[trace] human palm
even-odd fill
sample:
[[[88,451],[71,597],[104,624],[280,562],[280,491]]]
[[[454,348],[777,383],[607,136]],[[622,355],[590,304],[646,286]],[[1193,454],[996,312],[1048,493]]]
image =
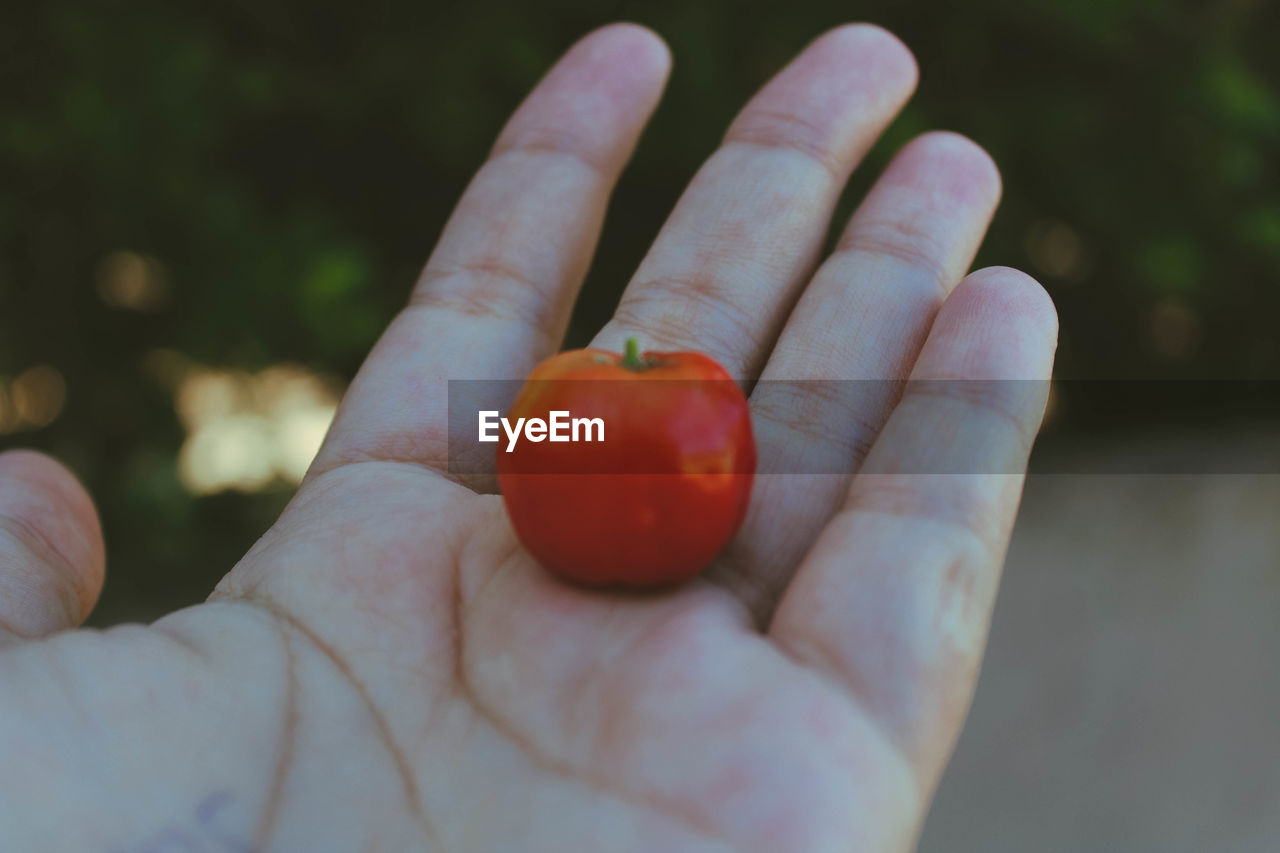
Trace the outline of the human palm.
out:
[[[835,251],[814,271],[833,207],[849,172],[914,88],[915,67],[905,47],[875,27],[843,27],[818,39],[746,106],[665,225],[596,344],[614,349],[630,334],[657,348],[705,351],[755,385],[752,417],[767,444],[745,527],[709,572],[679,590],[640,595],[577,589],[546,575],[518,543],[490,481],[451,479],[447,464],[447,379],[517,379],[558,347],[614,182],[657,98],[669,65],[664,47],[646,30],[620,24],[576,44],[519,109],[457,208],[403,313],[393,322],[349,390],[314,466],[283,516],[203,603],[148,625],[64,632],[84,618],[101,584],[103,546],[91,505],[77,484],[50,459],[20,452],[0,458],[0,833],[0,848],[19,850],[885,851],[910,849],[967,707],[1030,442],[1043,411],[1044,395],[964,391],[965,382],[871,385],[854,403],[808,379],[1046,379],[1057,329],[1048,297],[1024,275],[999,268],[964,276],[998,197],[998,176],[981,149],[953,134],[927,134],[902,149],[855,214]]]

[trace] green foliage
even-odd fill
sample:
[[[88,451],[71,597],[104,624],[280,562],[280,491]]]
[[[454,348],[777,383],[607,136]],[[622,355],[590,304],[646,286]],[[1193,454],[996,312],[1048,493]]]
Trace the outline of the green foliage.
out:
[[[841,220],[897,145],[925,129],[949,128],[971,136],[992,151],[1004,174],[1005,198],[979,262],[1018,265],[1043,278],[1062,316],[1061,376],[1274,376],[1280,369],[1273,319],[1280,311],[1280,213],[1276,157],[1280,117],[1275,42],[1280,12],[1265,4],[1121,0],[797,2],[513,2],[436,4],[391,0],[352,4],[266,0],[254,3],[64,0],[8,8],[0,44],[0,375],[52,363],[67,379],[67,410],[51,427],[12,438],[58,452],[91,484],[106,518],[113,565],[122,567],[102,618],[151,613],[130,584],[201,590],[266,526],[287,493],[193,499],[178,485],[174,461],[183,436],[168,389],[143,367],[156,349],[177,350],[200,364],[249,369],[295,360],[347,378],[405,296],[455,200],[512,108],[562,50],[593,26],[621,18],[647,23],[669,40],[677,60],[669,92],[618,193],[569,341],[580,345],[605,316],[681,189],[745,98],[818,32],[852,17],[892,28],[914,49],[922,69],[919,93],[856,178],[839,209]],[[100,259],[121,248],[158,259],[171,293],[164,308],[148,313],[108,307],[94,288]],[[1157,302],[1172,295],[1199,319],[1198,349],[1175,363],[1165,361],[1142,332]]]
[[[1175,237],[1159,237],[1148,241],[1138,248],[1135,257],[1135,262],[1139,272],[1152,287],[1159,291],[1185,293],[1193,292],[1200,284],[1204,262],[1198,245],[1190,236],[1180,235]]]

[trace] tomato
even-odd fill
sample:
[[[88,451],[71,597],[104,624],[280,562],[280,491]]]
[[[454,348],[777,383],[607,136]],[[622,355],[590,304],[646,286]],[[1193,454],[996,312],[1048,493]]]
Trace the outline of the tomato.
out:
[[[740,388],[714,359],[694,352],[640,352],[632,338],[624,355],[593,349],[569,351],[553,356],[536,367],[517,395],[506,417],[510,424],[549,421],[557,411],[574,419],[598,419],[602,428],[577,430],[578,441],[561,439],[525,433],[512,445],[504,434],[497,451],[497,473],[506,508],[522,545],[550,572],[572,582],[594,586],[654,587],[684,582],[706,567],[735,534],[745,516],[757,461],[748,404]]]

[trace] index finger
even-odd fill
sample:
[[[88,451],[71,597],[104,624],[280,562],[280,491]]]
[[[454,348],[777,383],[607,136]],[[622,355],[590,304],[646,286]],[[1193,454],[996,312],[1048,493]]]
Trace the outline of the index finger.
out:
[[[671,61],[664,45],[651,31],[625,23],[598,30],[575,44],[517,110],[453,213],[405,308],[383,335],[349,389],[309,477],[357,460],[401,461],[443,470],[447,437],[447,380],[452,379],[520,379],[540,360],[557,349],[600,231],[609,196],[660,94]]]

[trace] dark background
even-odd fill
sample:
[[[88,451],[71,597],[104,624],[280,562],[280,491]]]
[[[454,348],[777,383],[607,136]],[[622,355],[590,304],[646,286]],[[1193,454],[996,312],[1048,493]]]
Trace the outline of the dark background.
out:
[[[512,2],[434,4],[417,1],[195,3],[143,0],[124,4],[66,1],[8,5],[0,18],[0,393],[11,413],[0,422],[0,446],[29,445],[56,453],[85,480],[98,501],[108,539],[110,578],[95,623],[153,617],[176,604],[196,602],[273,519],[293,488],[281,478],[248,490],[194,495],[177,473],[185,426],[174,411],[175,363],[257,373],[276,364],[301,364],[339,384],[351,376],[382,327],[402,303],[448,212],[511,109],[560,53],[588,29],[617,18],[645,22],[669,40],[676,62],[668,93],[619,188],[570,338],[580,345],[607,313],[681,189],[744,100],[818,32],[849,20],[870,20],[892,29],[913,49],[922,70],[919,92],[852,183],[836,226],[896,146],[927,128],[957,129],[985,145],[1002,167],[1006,196],[978,262],[1015,265],[1038,275],[1053,295],[1063,320],[1058,375],[1077,378],[1280,378],[1275,319],[1280,310],[1280,179],[1277,169],[1280,8],[1255,2],[1184,3],[1125,0],[918,2]],[[1055,431],[1086,436],[1097,427],[1065,401],[1054,407]],[[12,417],[22,397],[32,421]]]

